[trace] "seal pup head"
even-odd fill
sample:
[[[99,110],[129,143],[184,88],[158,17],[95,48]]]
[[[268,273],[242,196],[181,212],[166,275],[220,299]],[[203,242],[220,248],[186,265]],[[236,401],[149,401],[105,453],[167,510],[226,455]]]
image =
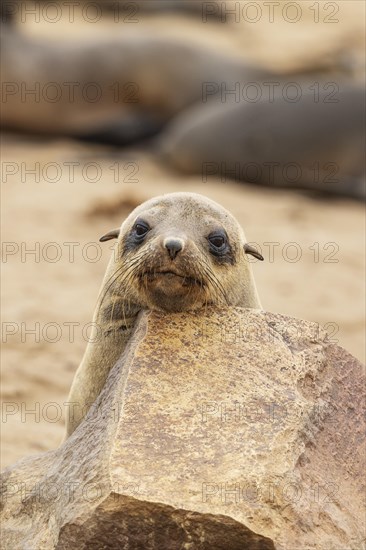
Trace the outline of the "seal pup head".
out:
[[[252,247],[247,244],[242,230],[235,218],[220,205],[202,195],[191,193],[173,193],[154,198],[140,205],[129,215],[120,228],[109,232],[99,239],[105,241],[118,238],[111,279],[114,293],[124,297],[129,303],[144,309],[177,312],[197,309],[206,305],[256,307],[260,305],[251,271],[251,267],[246,254],[250,254],[262,260],[262,256]]]

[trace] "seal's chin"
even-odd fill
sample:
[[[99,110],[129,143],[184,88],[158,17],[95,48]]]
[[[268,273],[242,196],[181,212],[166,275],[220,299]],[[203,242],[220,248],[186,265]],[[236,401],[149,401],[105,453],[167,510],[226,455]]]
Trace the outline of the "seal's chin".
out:
[[[185,311],[201,307],[205,302],[205,294],[203,288],[203,284],[195,278],[191,277],[171,271],[162,271],[158,272],[154,271],[146,274],[143,280],[143,284],[149,308],[154,309],[173,312]]]

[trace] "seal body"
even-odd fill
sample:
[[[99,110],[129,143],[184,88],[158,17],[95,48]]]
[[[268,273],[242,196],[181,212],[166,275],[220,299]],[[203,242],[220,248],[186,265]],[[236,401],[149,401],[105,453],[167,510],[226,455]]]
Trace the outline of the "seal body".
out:
[[[174,193],[154,198],[137,207],[124,222],[121,227],[106,234],[101,240],[118,239],[103,282],[94,316],[94,332],[73,382],[68,402],[74,413],[68,418],[67,437],[71,434],[82,420],[102,389],[110,369],[120,357],[132,333],[138,313],[142,310],[156,310],[169,313],[194,310],[208,306],[239,306],[251,308],[261,308],[248,254],[263,259],[259,253],[247,244],[243,231],[233,216],[217,203],[201,195],[190,193]]]
[[[315,190],[323,193],[347,196],[359,199],[365,197],[365,90],[363,86],[340,83],[338,88],[330,87],[317,95],[308,90],[309,85],[304,82],[301,89],[306,90],[298,101],[290,101],[280,93],[271,100],[264,98],[254,103],[242,102],[234,104],[208,105],[194,108],[175,118],[166,129],[160,140],[160,148],[164,159],[181,171],[202,174],[204,181],[217,177],[245,181],[249,183],[286,188]]]
[[[60,42],[26,36],[19,27],[4,24],[1,29],[2,69],[1,73],[2,93],[2,127],[9,130],[56,136],[61,135],[120,145],[126,145],[154,135],[174,116],[183,109],[202,100],[204,84],[208,87],[207,94],[211,100],[221,81],[231,90],[237,81],[251,80],[259,77],[263,72],[232,56],[223,54],[197,44],[130,31],[107,36],[101,32],[91,39],[77,39]]]

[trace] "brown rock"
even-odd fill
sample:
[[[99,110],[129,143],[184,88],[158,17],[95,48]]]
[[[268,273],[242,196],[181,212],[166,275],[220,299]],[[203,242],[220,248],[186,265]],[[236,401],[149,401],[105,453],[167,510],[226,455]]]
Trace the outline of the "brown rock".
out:
[[[237,308],[226,310],[208,310],[200,314],[142,314],[134,336],[121,361],[114,367],[94,408],[73,435],[56,451],[24,459],[5,471],[3,477],[3,548],[46,549],[200,549],[357,550],[363,548],[364,522],[365,421],[361,409],[365,380],[361,364],[344,350],[329,341],[327,335],[316,324],[275,314]]]

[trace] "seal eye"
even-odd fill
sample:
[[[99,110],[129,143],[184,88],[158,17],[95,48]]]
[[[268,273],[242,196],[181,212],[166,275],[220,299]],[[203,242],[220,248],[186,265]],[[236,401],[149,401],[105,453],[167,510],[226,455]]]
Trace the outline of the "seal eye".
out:
[[[227,244],[227,239],[226,235],[222,232],[214,232],[216,233],[211,233],[208,237],[209,242],[211,246],[211,251],[214,253],[220,252],[224,252],[226,248]]]
[[[135,223],[135,224],[133,228],[133,231],[135,235],[138,239],[142,239],[148,232],[150,229],[149,225],[145,222],[140,220]]]
[[[137,236],[141,236],[145,235],[148,231],[148,229],[145,225],[139,224],[138,223],[135,227],[135,231],[137,235]]]
[[[220,248],[225,244],[225,240],[224,237],[220,236],[215,236],[209,238],[211,244],[216,248]]]

